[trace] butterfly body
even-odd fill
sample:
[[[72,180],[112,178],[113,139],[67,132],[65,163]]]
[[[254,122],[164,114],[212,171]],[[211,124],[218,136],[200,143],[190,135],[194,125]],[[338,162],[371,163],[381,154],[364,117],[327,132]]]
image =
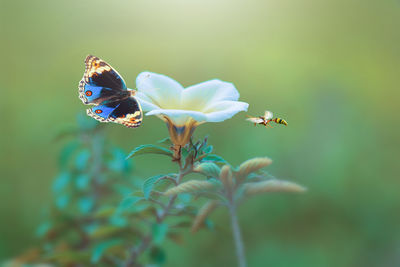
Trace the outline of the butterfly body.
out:
[[[96,57],[89,55],[85,61],[85,72],[83,77],[79,84],[79,97],[85,105],[94,105],[94,107],[87,109],[87,114],[97,120],[103,122],[113,122],[122,124],[128,127],[138,127],[142,121],[142,111],[139,103],[134,96],[136,92],[127,88],[124,81],[117,71],[104,61]]]

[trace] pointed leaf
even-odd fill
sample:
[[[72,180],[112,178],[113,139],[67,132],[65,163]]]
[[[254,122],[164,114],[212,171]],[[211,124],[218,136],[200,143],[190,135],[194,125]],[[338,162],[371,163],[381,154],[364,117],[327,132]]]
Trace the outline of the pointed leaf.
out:
[[[150,195],[154,185],[162,178],[166,176],[164,175],[155,175],[157,176],[153,176],[145,180],[142,186],[142,188],[145,199],[149,199]]]
[[[52,187],[53,191],[53,192],[58,193],[61,191],[68,185],[71,178],[71,177],[70,173],[66,172],[62,172],[62,173],[58,175],[58,176],[53,183]]]
[[[221,181],[224,185],[227,190],[231,192],[234,186],[233,183],[232,173],[231,169],[229,165],[224,165],[221,170],[220,175],[220,177],[219,177]]]
[[[269,158],[265,157],[257,157],[259,158],[254,158],[246,161],[241,164],[239,168],[239,170],[237,174],[237,177],[239,181],[240,182],[244,181],[249,174],[255,172],[264,167],[269,166],[272,162],[273,161]]]
[[[127,172],[130,170],[131,166],[129,161],[126,161],[126,155],[124,151],[120,149],[116,148],[113,148],[112,153],[112,160],[109,161],[108,164],[109,169],[116,172],[123,172],[123,171]]]
[[[105,252],[109,249],[116,246],[120,245],[122,242],[121,240],[115,239],[116,240],[111,240],[100,243],[94,247],[94,248],[92,252],[91,262],[94,263],[98,263],[102,257]]]
[[[83,190],[88,188],[90,181],[90,176],[86,174],[79,174],[75,179],[75,185],[78,189]]]
[[[170,138],[171,137],[167,137],[163,139],[157,142],[157,143],[168,146],[172,146],[173,144]]]
[[[151,261],[153,264],[148,266],[161,266],[165,263],[167,255],[165,251],[162,248],[158,247],[153,247],[150,252],[150,257]]]
[[[79,152],[75,159],[75,165],[78,170],[84,170],[88,163],[90,158],[90,152],[88,149],[84,149]]]
[[[187,194],[183,193],[178,195],[178,199],[183,203],[189,203],[191,201],[192,197],[190,194],[186,193]]]
[[[251,183],[249,183],[244,185],[244,193],[247,195],[253,195],[272,192],[291,192],[298,193],[305,192],[306,188],[295,183],[287,181],[275,179],[271,180],[264,181]]]
[[[49,231],[52,227],[52,223],[49,221],[47,221],[43,223],[39,225],[39,226],[36,230],[36,235],[39,237],[44,237]]]
[[[66,166],[69,160],[73,154],[79,147],[80,143],[76,141],[72,141],[63,148],[60,154],[60,158],[59,161],[61,166],[64,167]]]
[[[94,205],[94,200],[90,197],[83,197],[78,200],[78,206],[80,211],[85,214],[89,212],[90,212]]]
[[[175,195],[181,193],[191,193],[196,192],[203,191],[214,188],[217,185],[214,183],[209,181],[191,180],[192,181],[185,182],[175,187],[173,187],[164,192],[164,195]]]
[[[204,157],[203,157],[201,161],[203,162],[204,161],[210,161],[215,162],[226,163],[226,161],[221,157],[217,155],[213,154],[210,154],[208,155]]]
[[[211,153],[213,150],[213,146],[211,145],[209,146],[205,148],[204,148],[203,152],[207,154]]]
[[[143,199],[143,197],[133,196],[129,196],[122,200],[118,207],[117,212],[118,213],[123,212],[127,210],[133,206],[134,204]]]
[[[215,177],[215,178],[219,177],[220,173],[220,169],[215,163],[211,162],[203,162],[205,163],[198,164],[194,169],[194,171],[199,172],[207,176],[211,177]]]
[[[204,223],[207,217],[218,207],[219,203],[219,202],[214,200],[206,203],[199,211],[192,225],[191,231],[193,232],[191,233],[197,232],[199,229]]]
[[[163,147],[158,146],[150,144],[146,144],[148,145],[142,145],[137,147],[128,155],[126,159],[128,159],[135,156],[146,154],[161,154],[169,156],[172,156],[173,154],[170,150]]]
[[[152,228],[153,242],[156,244],[161,244],[164,240],[167,234],[168,230],[168,225],[163,223],[161,224],[154,224]]]
[[[70,196],[68,195],[63,195],[59,196],[56,200],[56,204],[57,208],[61,210],[67,207],[70,199]]]

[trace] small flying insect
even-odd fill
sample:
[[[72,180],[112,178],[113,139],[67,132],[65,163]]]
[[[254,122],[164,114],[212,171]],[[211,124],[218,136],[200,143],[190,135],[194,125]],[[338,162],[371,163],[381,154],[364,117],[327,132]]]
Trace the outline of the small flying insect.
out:
[[[283,119],[279,118],[273,118],[273,113],[269,111],[265,111],[265,112],[264,116],[255,117],[249,116],[247,117],[250,117],[245,120],[247,120],[253,123],[254,123],[255,127],[258,124],[263,125],[266,127],[268,126],[272,128],[272,127],[269,123],[272,121],[278,124],[282,124],[286,126],[289,124]]]

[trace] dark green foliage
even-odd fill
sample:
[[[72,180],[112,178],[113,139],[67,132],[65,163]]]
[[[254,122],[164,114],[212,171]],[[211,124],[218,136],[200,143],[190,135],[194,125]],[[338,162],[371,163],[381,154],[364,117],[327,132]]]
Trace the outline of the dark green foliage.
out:
[[[128,156],[120,149],[106,142],[102,128],[99,124],[84,124],[85,118],[79,117],[79,128],[63,133],[62,138],[72,136],[73,140],[65,144],[60,156],[60,172],[53,182],[54,201],[48,219],[37,228],[37,235],[42,238],[43,244],[38,262],[49,262],[58,265],[73,265],[78,264],[101,266],[129,265],[131,261],[136,261],[140,253],[147,253],[149,262],[155,264],[163,264],[167,257],[161,245],[167,238],[180,243],[180,231],[191,226],[191,219],[197,212],[197,208],[190,203],[194,200],[189,194],[181,194],[176,197],[163,196],[163,192],[179,183],[184,176],[192,172],[194,162],[203,162],[212,151],[212,146],[207,145],[207,138],[194,144],[190,143],[182,149],[179,173],[161,174],[144,179],[140,189],[132,184],[140,185],[140,177],[132,176],[132,161],[126,159],[139,155],[152,154],[165,155],[172,158],[170,138],[165,138],[156,145],[142,145],[133,150]],[[207,162],[208,170],[214,177],[220,168],[212,162]],[[140,259],[146,261],[146,257]]]
[[[119,205],[117,211],[119,213],[125,212],[126,211],[133,207],[133,205],[137,203],[139,201],[143,199],[143,197],[133,196],[129,196],[125,198],[124,198],[120,204]]]
[[[166,176],[164,175],[158,175],[151,177],[145,180],[142,187],[143,193],[145,198],[148,199],[155,183],[157,183],[162,178]]]
[[[134,207],[136,202],[144,198],[139,196],[126,196],[132,192],[132,188],[129,173],[132,169],[132,163],[125,160],[126,154],[120,149],[106,142],[101,126],[85,116],[78,116],[78,128],[62,135],[63,138],[73,137],[72,141],[68,142],[62,150],[60,157],[60,173],[54,181],[52,188],[55,195],[55,201],[48,219],[37,228],[37,235],[43,239],[43,245],[41,249],[41,255],[38,261],[48,261],[57,265],[73,265],[77,263],[87,265],[110,266],[110,259],[123,259],[126,247],[131,246],[134,242],[141,225],[132,226],[128,223],[134,214],[146,210],[148,206],[143,206]]]
[[[159,224],[157,223],[153,225],[152,230],[153,242],[158,245],[162,243],[164,240],[167,234],[168,230],[168,225],[164,223]]]
[[[112,249],[110,248],[115,247],[122,244],[122,240],[116,239],[112,240],[109,240],[102,242],[98,244],[94,247],[92,252],[91,263],[98,264],[101,259],[107,250]]]
[[[214,147],[207,144],[207,138],[195,143],[191,142],[180,149],[180,160],[175,161],[179,166],[179,172],[157,175],[144,179],[132,175],[132,161],[127,159],[140,155],[153,154],[164,155],[174,159],[169,137],[159,141],[157,145],[150,144],[138,146],[127,156],[124,151],[106,142],[101,126],[92,124],[86,125],[83,118],[79,117],[80,128],[67,132],[75,138],[66,144],[60,155],[60,173],[55,179],[52,187],[54,194],[54,201],[49,218],[37,228],[37,235],[44,240],[39,260],[60,265],[73,265],[80,264],[98,266],[130,266],[138,261],[161,265],[166,261],[166,255],[162,247],[166,239],[181,243],[180,231],[190,227],[194,216],[198,213],[197,207],[191,203],[199,196],[218,200],[222,198],[217,193],[222,185],[218,178],[221,172],[219,164],[226,163],[224,159],[212,153]],[[189,181],[184,181],[182,177],[195,172],[200,173],[206,176],[200,183],[213,186],[208,190],[193,190],[189,188],[183,189],[177,195],[167,193],[167,191],[180,185],[184,187],[191,183],[196,187],[202,186]],[[212,223],[208,218],[203,223],[212,229]],[[139,256],[147,253],[148,259]],[[193,192],[187,195],[186,191]],[[62,137],[67,137],[66,132]]]
[[[210,154],[202,158],[202,161],[207,161],[221,163],[227,163],[223,158],[217,155],[213,154]]]
[[[166,261],[167,256],[165,251],[162,248],[158,247],[152,247],[150,253],[150,262],[155,263],[153,264],[161,265],[165,263]]]
[[[130,153],[126,158],[128,159],[135,156],[146,154],[161,154],[165,155],[172,156],[172,152],[168,149],[158,146],[150,144],[146,144],[148,145],[143,145],[139,146],[130,152]]]

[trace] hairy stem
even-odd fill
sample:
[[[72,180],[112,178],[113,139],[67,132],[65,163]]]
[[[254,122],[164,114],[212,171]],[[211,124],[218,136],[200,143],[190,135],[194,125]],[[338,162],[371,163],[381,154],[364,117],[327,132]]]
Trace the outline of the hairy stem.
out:
[[[236,208],[236,204],[232,201],[231,200],[228,206],[231,222],[233,235],[235,244],[237,257],[238,261],[238,266],[241,267],[247,267],[246,263],[244,247],[242,238],[240,228],[238,221],[237,213]]]

